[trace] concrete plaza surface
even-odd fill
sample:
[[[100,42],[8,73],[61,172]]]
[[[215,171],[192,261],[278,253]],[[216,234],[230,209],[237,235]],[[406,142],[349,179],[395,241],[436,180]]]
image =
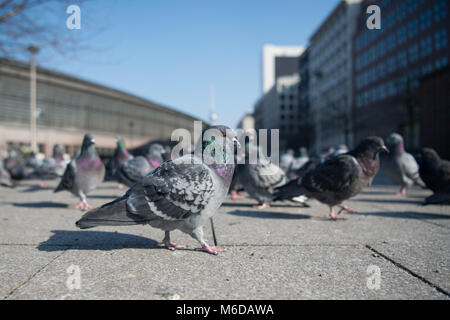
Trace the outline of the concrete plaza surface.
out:
[[[187,245],[186,249],[174,251],[159,248],[157,244],[163,237],[163,232],[148,226],[102,227],[86,230],[77,229],[74,223],[82,214],[73,207],[78,200],[66,192],[54,194],[52,190],[57,181],[48,182],[48,188],[40,189],[37,181],[29,181],[13,189],[0,188],[0,299],[282,299],[449,299],[450,285],[450,206],[420,206],[430,191],[413,188],[404,199],[396,196],[397,187],[381,184],[375,185],[346,204],[358,210],[359,214],[342,214],[345,220],[335,222],[329,220],[327,207],[311,200],[311,208],[301,208],[289,202],[283,202],[263,211],[252,209],[254,201],[248,198],[238,202],[227,200],[214,218],[219,245],[228,251],[215,256],[193,250],[199,243],[178,231],[172,232],[172,241]],[[115,183],[105,183],[89,196],[90,205],[98,206],[122,194]],[[209,223],[204,229],[211,245],[212,243]]]

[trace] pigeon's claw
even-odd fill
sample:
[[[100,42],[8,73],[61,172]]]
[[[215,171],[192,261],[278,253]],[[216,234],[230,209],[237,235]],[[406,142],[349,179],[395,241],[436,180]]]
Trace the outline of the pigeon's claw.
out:
[[[255,205],[252,207],[259,210],[263,210],[269,207],[269,204],[267,203],[263,203],[261,204]]]
[[[341,218],[336,215],[334,211],[333,207],[330,207],[330,218],[334,221],[340,220],[344,220],[344,218]],[[338,213],[339,214],[342,210]]]
[[[165,247],[167,249],[173,251],[177,249],[181,249],[186,248],[184,245],[180,245],[173,242],[164,242],[164,241],[159,243],[159,246]]]
[[[406,195],[406,189],[407,188],[403,187],[401,189],[397,194],[397,196],[402,197]]]
[[[231,199],[235,201],[237,200],[241,200],[244,198],[240,196],[239,196],[236,191],[232,191],[231,194]]]
[[[86,201],[80,201],[76,206],[76,207],[74,208],[79,209],[83,211],[86,211],[92,209],[93,209],[93,207],[89,205]]]
[[[358,211],[351,208],[347,206],[343,205],[339,205],[339,206],[341,209],[338,214],[339,214],[343,211],[346,211],[348,213],[358,213]]]
[[[219,252],[224,252],[227,250],[225,249],[218,248],[212,247],[207,246],[209,245],[203,245],[202,248],[198,248],[195,250],[200,251],[206,252],[213,255],[218,255]]]

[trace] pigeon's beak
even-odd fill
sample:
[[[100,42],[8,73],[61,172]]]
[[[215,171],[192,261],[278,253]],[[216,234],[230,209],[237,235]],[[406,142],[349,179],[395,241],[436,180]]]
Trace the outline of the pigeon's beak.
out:
[[[385,146],[383,146],[383,148],[382,146],[380,150],[383,151],[388,154],[390,153],[387,147]]]
[[[236,143],[239,149],[240,147],[241,149],[241,144],[240,143],[236,137],[233,137],[232,141]]]

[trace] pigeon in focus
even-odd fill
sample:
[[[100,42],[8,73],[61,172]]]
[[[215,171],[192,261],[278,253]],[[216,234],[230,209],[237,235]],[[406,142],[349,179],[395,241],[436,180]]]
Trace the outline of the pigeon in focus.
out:
[[[420,168],[419,172],[422,179],[425,182],[426,186],[432,190],[434,194],[426,198],[424,205],[435,204],[450,204],[450,161],[441,159],[437,152],[432,149],[427,148],[422,150],[420,156],[418,157]]]
[[[145,157],[141,156],[133,157],[129,159],[125,162],[121,164],[116,172],[118,182],[130,187],[132,186],[152,171],[154,170]]]
[[[343,210],[354,214],[356,211],[342,204],[344,201],[357,195],[366,187],[370,186],[379,169],[379,153],[383,151],[388,152],[383,140],[378,137],[370,137],[365,139],[353,150],[346,154],[337,156],[317,165],[315,169],[306,173],[304,177],[293,181],[278,189],[275,195],[275,200],[285,200],[304,195],[309,198],[313,198],[329,206],[331,219],[335,220],[338,218],[334,211],[334,206],[338,206],[342,209],[338,214]]]
[[[259,147],[250,141],[250,143],[246,144],[245,153],[245,164],[239,164],[237,168],[240,182],[249,195],[259,202],[253,207],[257,209],[264,209],[270,206],[273,199],[273,195],[276,188],[286,184],[288,180],[284,171],[278,166],[270,161],[270,159],[264,156]],[[259,156],[255,164],[251,163],[250,155],[253,153]]]
[[[76,207],[77,209],[86,210],[93,208],[87,203],[86,194],[93,190],[103,181],[105,174],[105,168],[100,158],[97,153],[95,146],[95,140],[92,134],[88,133],[84,137],[80,153],[68,164],[59,184],[54,191],[55,192],[66,190],[79,197],[80,201]]]
[[[116,173],[120,165],[125,162],[132,157],[128,151],[125,146],[124,140],[118,137],[116,137],[116,143],[117,145],[113,155],[109,160],[106,165],[105,181],[113,181],[117,179]]]
[[[165,231],[165,236],[161,244],[171,250],[183,247],[170,241],[170,232],[176,229],[190,235],[202,245],[200,250],[213,254],[225,250],[209,246],[205,241],[203,235],[203,224],[214,215],[226,197],[234,171],[233,155],[234,145],[237,140],[232,130],[224,126],[213,126],[207,132],[213,132],[214,136],[208,136],[202,135],[203,139],[197,143],[196,152],[164,163],[129,189],[124,196],[112,202],[106,204],[85,214],[76,224],[79,228],[84,229],[99,226],[111,226],[147,224]]]
[[[403,137],[396,133],[392,133],[386,140],[386,145],[389,150],[389,154],[383,155],[381,157],[381,168],[393,183],[400,186],[399,196],[403,196],[406,195],[406,188],[416,184],[425,188],[425,184],[419,176],[419,167],[414,157],[405,151]]]

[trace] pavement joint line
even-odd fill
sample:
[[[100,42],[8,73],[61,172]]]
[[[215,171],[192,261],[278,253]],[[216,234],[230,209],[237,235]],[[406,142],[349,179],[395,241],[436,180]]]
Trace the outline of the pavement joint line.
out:
[[[22,287],[26,284],[42,271],[48,266],[65,253],[65,251],[62,252],[52,259],[50,261],[40,268],[34,273],[24,281],[14,288],[2,298],[2,300],[6,300],[7,299],[16,291]]]
[[[375,249],[369,245],[366,245],[366,248],[377,254],[382,257],[386,260],[393,264],[397,267],[405,271],[414,277],[420,280],[426,284],[430,286],[439,292],[445,295],[449,298],[450,298],[450,293],[443,289],[437,285],[434,284],[425,278],[416,273],[408,268],[404,266],[400,263],[387,256]]]

